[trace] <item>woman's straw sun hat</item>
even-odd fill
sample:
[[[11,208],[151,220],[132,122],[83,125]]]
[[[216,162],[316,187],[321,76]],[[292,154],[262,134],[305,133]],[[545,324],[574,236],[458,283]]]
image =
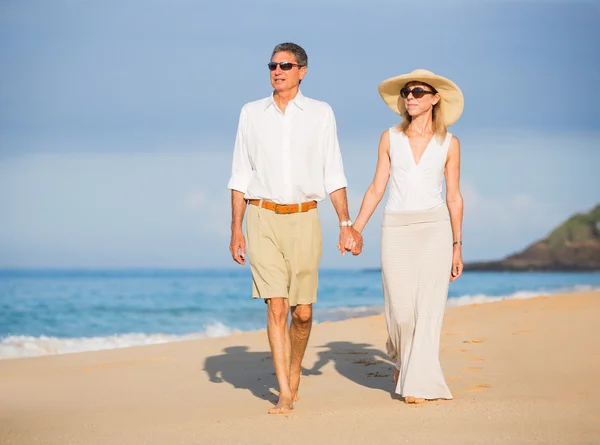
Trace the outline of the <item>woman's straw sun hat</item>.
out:
[[[379,84],[378,89],[381,96],[388,106],[395,112],[401,115],[405,110],[404,100],[400,95],[400,91],[408,82],[423,82],[433,87],[440,94],[445,125],[449,126],[457,121],[462,113],[464,105],[464,98],[462,93],[458,86],[452,81],[446,78],[424,69],[417,69],[409,73],[393,77],[383,81]]]

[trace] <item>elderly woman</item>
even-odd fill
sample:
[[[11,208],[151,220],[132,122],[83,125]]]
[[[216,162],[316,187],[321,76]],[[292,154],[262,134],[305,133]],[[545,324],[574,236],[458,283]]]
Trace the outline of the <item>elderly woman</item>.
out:
[[[383,132],[378,149],[378,160],[374,179],[365,194],[359,214],[353,226],[361,233],[383,196],[389,180],[390,190],[382,224],[381,248],[382,276],[388,334],[387,352],[396,365],[395,392],[403,397],[406,403],[420,403],[434,399],[452,399],[452,395],[445,381],[439,360],[439,342],[449,283],[461,276],[463,267],[461,231],[463,211],[463,202],[459,187],[460,165],[460,147],[458,139],[446,129],[461,116],[464,102],[462,93],[454,82],[426,70],[419,69],[384,81],[379,86],[379,93],[390,108],[402,116],[400,124]],[[446,180],[446,201],[442,197],[442,184]],[[360,254],[361,245],[353,247],[353,254]]]

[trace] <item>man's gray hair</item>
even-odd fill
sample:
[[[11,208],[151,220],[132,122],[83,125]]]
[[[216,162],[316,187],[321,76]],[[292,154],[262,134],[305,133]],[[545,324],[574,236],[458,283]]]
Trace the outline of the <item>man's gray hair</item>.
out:
[[[272,57],[279,52],[290,52],[295,56],[297,64],[302,67],[303,66],[307,66],[308,62],[308,58],[306,53],[304,49],[300,46],[291,42],[287,42],[276,45],[272,53]]]

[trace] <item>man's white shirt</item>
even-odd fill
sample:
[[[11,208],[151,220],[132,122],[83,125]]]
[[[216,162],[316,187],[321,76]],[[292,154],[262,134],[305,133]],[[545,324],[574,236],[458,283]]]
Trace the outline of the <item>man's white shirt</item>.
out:
[[[272,95],[264,99],[245,104],[241,110],[232,163],[232,172],[227,188],[244,193],[245,199],[265,199],[281,204],[299,203],[312,200],[321,201],[331,192],[347,186],[337,134],[335,116],[329,104],[306,97],[299,91],[295,98],[289,102],[284,113],[277,106]]]

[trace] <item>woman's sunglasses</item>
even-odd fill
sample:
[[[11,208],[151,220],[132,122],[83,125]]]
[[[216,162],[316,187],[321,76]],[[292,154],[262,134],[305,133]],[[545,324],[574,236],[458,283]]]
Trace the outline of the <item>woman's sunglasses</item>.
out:
[[[421,98],[426,94],[430,94],[435,95],[436,93],[432,91],[429,91],[425,90],[421,87],[416,87],[412,89],[405,87],[400,90],[400,94],[402,98],[406,99],[411,92],[412,94],[415,99],[419,99]]]
[[[268,65],[269,70],[272,71],[276,70],[277,66],[279,65],[281,69],[281,70],[286,71],[290,70],[295,66],[300,66],[300,65],[289,62],[282,62],[278,63],[274,62],[269,62]]]

